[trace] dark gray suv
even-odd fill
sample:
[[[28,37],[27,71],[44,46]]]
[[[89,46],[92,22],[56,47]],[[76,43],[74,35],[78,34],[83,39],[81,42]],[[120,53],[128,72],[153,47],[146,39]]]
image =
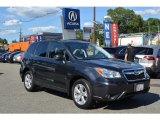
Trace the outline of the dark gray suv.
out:
[[[143,66],[135,63],[125,61],[112,58],[110,54],[100,47],[88,42],[76,40],[52,40],[50,41],[45,41],[32,43],[29,47],[25,53],[21,64],[20,73],[22,80],[27,91],[35,91],[36,86],[40,86],[53,89],[59,91],[64,92],[71,96],[75,104],[80,108],[86,109],[92,106],[93,101],[112,101],[121,99],[125,97],[129,97],[138,94],[148,92],[150,87],[150,78]]]

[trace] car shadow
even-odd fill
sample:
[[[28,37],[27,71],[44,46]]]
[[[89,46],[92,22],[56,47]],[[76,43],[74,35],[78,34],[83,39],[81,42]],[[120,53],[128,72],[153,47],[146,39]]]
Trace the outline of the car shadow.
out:
[[[100,108],[112,110],[119,110],[130,109],[137,108],[142,106],[146,106],[154,103],[160,100],[160,95],[158,94],[153,93],[149,92],[150,93],[147,93],[135,96],[131,98],[126,98],[121,100],[109,102],[98,102],[96,101],[90,109],[98,109]],[[61,92],[58,92],[54,90],[46,88],[38,88],[38,92],[43,91],[50,94],[67,99],[72,100],[71,96],[69,96],[65,93]]]
[[[5,73],[0,73],[0,75],[4,74]]]
[[[54,95],[59,96],[57,97],[62,97],[63,98],[72,100],[71,96],[69,96],[65,93],[54,90],[46,88],[41,88],[43,87],[39,88],[38,89],[36,92],[44,91],[44,92]]]
[[[159,74],[155,76],[154,75],[149,77],[151,77],[151,79],[157,79],[158,80],[159,79],[160,81],[160,74]]]
[[[98,103],[92,108],[95,109],[100,108],[112,110],[119,110],[130,109],[137,108],[143,106],[145,106],[155,103],[155,102],[160,100],[160,96],[158,94],[152,93],[146,93],[142,95],[138,95],[132,98],[128,98],[128,99],[126,98],[122,100],[109,102]]]
[[[158,79],[160,80],[160,73],[158,73],[157,78]]]

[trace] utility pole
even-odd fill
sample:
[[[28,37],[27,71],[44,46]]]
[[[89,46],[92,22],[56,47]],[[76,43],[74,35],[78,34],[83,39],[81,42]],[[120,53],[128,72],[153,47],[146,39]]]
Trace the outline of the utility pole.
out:
[[[20,27],[19,38],[19,42],[23,41],[22,40],[22,31]]]
[[[150,25],[148,21],[148,33],[150,33]]]
[[[159,42],[159,25],[157,26],[158,28],[158,38],[157,42]]]
[[[21,51],[20,41],[21,43],[22,40],[22,33],[21,28],[20,26],[19,38],[20,36],[19,41],[19,47]]]
[[[150,34],[150,25],[148,21],[148,35],[149,45],[151,45]]]
[[[96,43],[96,7],[94,7],[93,10],[93,38],[92,42],[95,43]]]

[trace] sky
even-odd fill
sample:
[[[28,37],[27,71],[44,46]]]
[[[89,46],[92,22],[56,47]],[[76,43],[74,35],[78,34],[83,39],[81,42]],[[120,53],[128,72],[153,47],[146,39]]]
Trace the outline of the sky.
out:
[[[19,35],[20,29],[21,27],[22,35],[26,35],[35,34],[39,32],[53,32],[58,33],[62,32],[61,21],[60,16],[62,16],[62,8],[64,7],[0,7],[0,38],[5,38],[7,39],[9,43],[13,40],[19,40]],[[125,8],[133,10],[136,14],[140,14],[145,21],[149,18],[160,18],[160,7],[123,7]],[[88,26],[93,25],[93,7],[69,7],[72,8],[79,9],[80,11],[80,18],[81,30],[84,26]],[[107,14],[107,10],[109,9],[113,9],[116,7],[96,7],[96,21],[102,23],[103,23],[103,19]]]

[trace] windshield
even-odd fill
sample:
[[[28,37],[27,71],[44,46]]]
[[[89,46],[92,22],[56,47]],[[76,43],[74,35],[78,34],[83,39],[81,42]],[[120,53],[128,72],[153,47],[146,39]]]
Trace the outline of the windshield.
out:
[[[66,45],[73,56],[77,59],[85,60],[90,59],[100,59],[113,58],[110,54],[100,47],[97,46],[91,43],[66,43]]]

